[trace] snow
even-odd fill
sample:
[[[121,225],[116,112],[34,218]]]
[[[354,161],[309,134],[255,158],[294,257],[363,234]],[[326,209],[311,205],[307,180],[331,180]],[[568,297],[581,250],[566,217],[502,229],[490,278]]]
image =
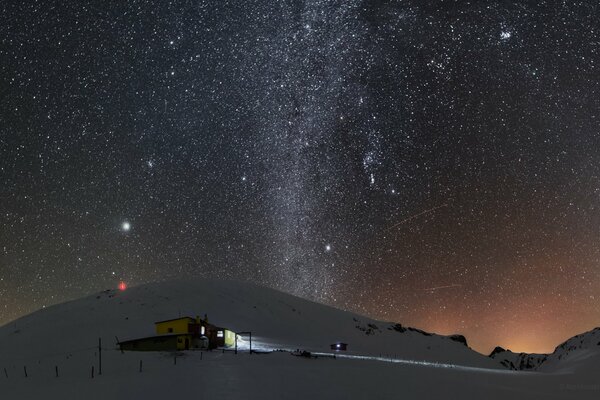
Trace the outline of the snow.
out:
[[[578,372],[556,369],[548,372],[511,371],[501,367],[497,361],[479,354],[450,338],[436,335],[428,336],[417,331],[388,329],[392,324],[327,307],[266,288],[239,282],[207,281],[178,281],[135,287],[122,292],[110,291],[45,309],[0,327],[0,399],[159,399],[179,397],[261,399],[282,398],[286,399],[315,398],[342,399],[388,398],[541,399],[598,398],[597,371],[600,361],[589,348],[579,349],[570,359],[577,360]],[[295,357],[285,350],[261,354],[227,351],[169,353],[121,352],[117,349],[115,336],[122,340],[153,334],[153,322],[183,315],[202,315],[207,313],[210,322],[239,331],[253,331],[253,348],[272,349],[307,349],[317,358]],[[328,345],[337,341],[349,343],[349,351],[332,357]],[[102,375],[98,375],[98,337],[102,338]],[[248,348],[245,341],[239,348]]]

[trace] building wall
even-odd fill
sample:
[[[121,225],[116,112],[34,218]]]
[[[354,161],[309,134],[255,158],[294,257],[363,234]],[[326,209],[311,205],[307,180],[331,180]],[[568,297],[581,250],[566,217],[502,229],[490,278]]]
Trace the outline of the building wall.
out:
[[[224,346],[227,347],[231,347],[235,345],[235,333],[229,330],[224,329],[224,337],[225,335],[224,342]]]
[[[180,335],[178,336],[177,337],[177,350],[187,350],[193,348],[192,337],[192,335]],[[186,346],[186,339],[187,341],[187,349]]]
[[[209,346],[200,339],[190,334],[185,334],[183,335],[156,336],[132,340],[119,343],[121,350],[126,351],[165,351],[186,350],[186,338],[188,341],[188,349],[205,349]]]
[[[160,335],[163,334],[169,334],[188,333],[188,326],[193,320],[189,318],[180,318],[182,319],[171,320],[173,321],[160,322],[155,324],[156,329],[156,333]]]

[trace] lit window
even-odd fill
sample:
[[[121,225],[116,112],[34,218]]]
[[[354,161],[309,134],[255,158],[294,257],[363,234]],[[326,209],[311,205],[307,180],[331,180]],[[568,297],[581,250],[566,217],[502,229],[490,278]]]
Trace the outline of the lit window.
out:
[[[205,327],[203,326],[201,326],[200,331],[201,335],[204,335],[205,333]]]
[[[219,330],[217,333],[217,337],[222,338],[224,335],[223,331]]]

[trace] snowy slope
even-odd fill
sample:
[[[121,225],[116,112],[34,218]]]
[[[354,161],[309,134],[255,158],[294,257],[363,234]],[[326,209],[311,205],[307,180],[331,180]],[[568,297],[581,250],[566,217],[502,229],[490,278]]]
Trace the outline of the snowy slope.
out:
[[[590,368],[581,373],[549,373],[513,371],[500,367],[498,361],[478,354],[464,345],[462,337],[443,337],[342,311],[259,286],[236,282],[210,281],[185,281],[160,283],[136,287],[123,292],[110,291],[45,309],[0,327],[0,399],[103,399],[223,398],[228,399],[405,399],[597,399],[600,392],[596,370]],[[250,330],[262,348],[297,348],[327,352],[329,344],[337,340],[349,342],[348,358],[320,356],[316,358],[295,357],[286,352],[259,354],[224,352],[120,352],[115,348],[116,336],[121,340],[153,334],[153,322],[182,315],[206,314],[211,322],[239,331]],[[577,361],[580,349],[588,352],[597,332],[563,346],[569,360]],[[98,336],[103,340],[102,358],[103,373],[99,376]],[[585,358],[586,363],[599,361]]]
[[[547,357],[547,358],[537,370],[548,372],[579,372],[583,371],[588,372],[593,371],[600,372],[600,328],[596,328],[590,331],[580,334],[573,337],[556,347],[555,351]]]
[[[349,354],[376,355],[490,368],[501,368],[497,363],[468,348],[463,342],[465,338],[434,335],[388,322],[378,321],[299,298],[267,288],[241,282],[198,280],[157,283],[131,288],[124,292],[110,291],[44,309],[6,325],[0,329],[0,353],[7,357],[34,357],[49,353],[65,352],[95,346],[100,336],[106,345],[115,346],[116,338],[123,340],[154,335],[154,321],[189,315],[193,316],[207,314],[210,322],[237,331],[249,331],[253,333],[254,346],[272,349],[304,349],[323,352],[330,351],[329,345],[337,341],[347,342]]]

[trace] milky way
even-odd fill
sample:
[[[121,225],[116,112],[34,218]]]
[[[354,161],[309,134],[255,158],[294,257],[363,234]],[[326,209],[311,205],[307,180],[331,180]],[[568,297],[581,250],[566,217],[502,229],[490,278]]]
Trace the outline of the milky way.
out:
[[[192,276],[250,280],[345,309],[442,333],[464,333],[474,348],[486,352],[496,345],[527,351],[548,351],[566,337],[600,324],[599,210],[600,188],[599,6],[593,1],[571,3],[366,1],[145,1],[111,2],[89,0],[75,3],[49,1],[40,3],[4,2],[0,7],[0,296],[2,324],[33,310],[110,287]]]

